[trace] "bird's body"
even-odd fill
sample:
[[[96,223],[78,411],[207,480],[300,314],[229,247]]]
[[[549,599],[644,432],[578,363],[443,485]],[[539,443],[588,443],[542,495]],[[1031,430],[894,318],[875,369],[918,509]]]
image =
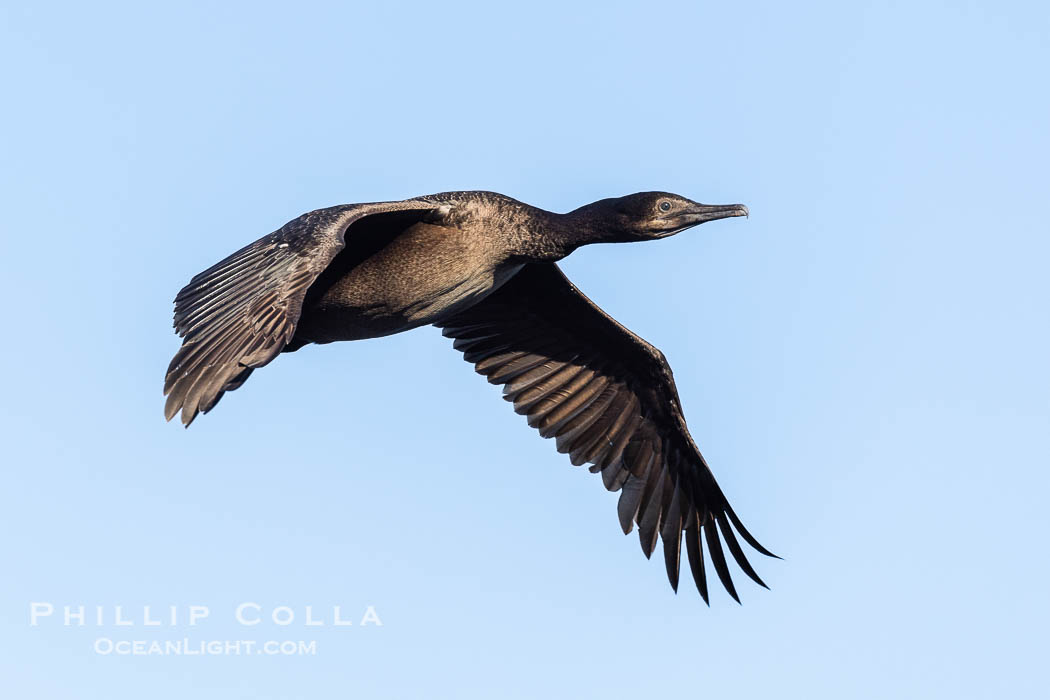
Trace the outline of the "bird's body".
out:
[[[771,555],[747,532],[722,493],[687,429],[670,368],[662,353],[606,315],[567,280],[555,263],[583,244],[659,239],[706,221],[748,213],[743,205],[707,206],[667,193],[652,192],[599,201],[563,215],[544,211],[499,194],[484,192],[449,192],[401,201],[338,206],[307,213],[199,274],[176,296],[175,327],[185,341],[170,365],[165,384],[167,418],[181,411],[184,424],[212,408],[225,392],[241,387],[253,370],[307,344],[380,337],[429,324],[437,325],[490,382],[504,385],[504,396],[545,437],[553,437],[574,464],[590,463],[608,489],[622,491],[617,513],[625,533],[638,526],[643,550],[648,557],[662,537],[668,577],[677,589],[683,531],[692,575],[704,599],[708,597],[703,555],[704,541],[722,584],[736,597],[721,544],[723,540],[744,572],[764,586],[744,556],[733,529],[758,551]]]
[[[458,218],[438,213],[399,230],[388,226],[368,227],[366,222],[334,260],[307,297],[296,333],[296,341],[317,343],[379,337],[434,323],[478,302],[515,275],[524,263],[515,260],[517,233],[538,211],[513,200],[490,193],[446,193],[426,198],[442,206],[467,199],[476,206],[469,216]]]

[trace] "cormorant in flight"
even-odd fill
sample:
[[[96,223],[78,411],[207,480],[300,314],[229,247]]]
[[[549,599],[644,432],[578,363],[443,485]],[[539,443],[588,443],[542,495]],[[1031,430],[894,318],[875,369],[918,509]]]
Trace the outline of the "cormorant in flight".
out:
[[[306,344],[380,337],[428,324],[436,325],[491,383],[503,385],[504,398],[576,465],[589,463],[609,491],[619,490],[618,516],[625,534],[637,524],[643,551],[649,558],[661,537],[668,579],[677,591],[683,531],[687,558],[700,595],[708,602],[703,545],[724,588],[739,602],[723,550],[723,541],[740,568],[759,585],[765,586],[748,561],[734,531],[758,552],[774,557],[744,528],[689,434],[670,368],[662,353],[603,312],[568,280],[555,263],[584,244],[662,239],[707,221],[749,214],[745,205],[707,206],[670,193],[648,192],[598,201],[565,214],[548,212],[490,192],[449,192],[400,201],[336,206],[307,213],[195,276],[175,298],[175,328],[184,341],[168,368],[165,385],[167,419],[181,412],[184,425],[213,408],[226,391],[239,388],[255,369]]]

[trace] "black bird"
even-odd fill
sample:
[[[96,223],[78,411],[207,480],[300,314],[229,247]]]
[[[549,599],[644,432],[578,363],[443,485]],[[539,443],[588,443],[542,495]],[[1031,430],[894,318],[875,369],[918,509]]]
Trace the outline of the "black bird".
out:
[[[662,239],[707,221],[749,214],[745,205],[707,206],[670,193],[648,192],[601,200],[565,214],[555,214],[491,192],[450,192],[393,202],[342,205],[306,213],[194,277],[175,299],[174,326],[184,341],[168,368],[165,385],[167,419],[181,411],[184,425],[213,408],[225,392],[239,388],[255,369],[306,344],[379,337],[434,323],[489,382],[503,385],[504,398],[576,465],[590,463],[610,491],[621,490],[617,513],[625,534],[637,523],[643,552],[649,558],[661,536],[668,578],[677,592],[683,530],[689,565],[701,596],[709,601],[703,553],[705,540],[715,572],[730,595],[739,602],[722,547],[722,539],[741,569],[758,584],[766,587],[747,560],[733,530],[759,552],[774,557],[742,525],[689,434],[670,368],[662,353],[603,312],[568,280],[555,263],[584,244]]]

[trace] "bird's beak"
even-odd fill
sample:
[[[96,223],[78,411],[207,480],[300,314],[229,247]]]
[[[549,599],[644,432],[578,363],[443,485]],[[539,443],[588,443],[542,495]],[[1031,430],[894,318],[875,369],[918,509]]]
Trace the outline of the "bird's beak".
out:
[[[724,218],[749,215],[749,209],[743,204],[721,205],[707,205],[694,203],[687,208],[678,210],[657,224],[660,228],[655,237],[662,238],[667,237],[706,222]]]
[[[710,221],[731,217],[749,216],[749,209],[744,204],[718,205],[712,205],[696,204],[680,214],[680,218],[689,222],[689,225],[696,225]]]

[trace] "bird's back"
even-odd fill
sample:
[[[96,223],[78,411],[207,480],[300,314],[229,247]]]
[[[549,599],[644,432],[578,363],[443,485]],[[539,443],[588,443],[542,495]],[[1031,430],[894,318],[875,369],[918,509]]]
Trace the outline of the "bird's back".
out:
[[[384,336],[436,322],[481,300],[509,279],[522,266],[507,262],[497,230],[479,217],[462,220],[409,222],[404,228],[386,218],[373,225],[365,219],[346,235],[346,246],[308,292],[296,338],[297,342],[328,342]]]

